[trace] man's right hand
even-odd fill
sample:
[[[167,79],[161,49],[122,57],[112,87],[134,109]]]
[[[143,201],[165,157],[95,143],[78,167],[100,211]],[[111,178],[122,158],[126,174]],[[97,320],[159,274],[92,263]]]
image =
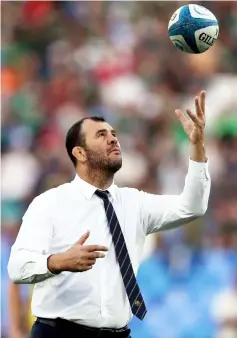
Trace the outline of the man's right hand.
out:
[[[107,247],[99,245],[84,245],[85,242],[90,234],[88,230],[75,244],[64,253],[54,254],[48,257],[48,269],[51,273],[55,274],[59,273],[63,271],[77,272],[81,272],[86,271],[91,269],[95,263],[97,258],[102,258],[106,255],[100,251],[108,251]]]

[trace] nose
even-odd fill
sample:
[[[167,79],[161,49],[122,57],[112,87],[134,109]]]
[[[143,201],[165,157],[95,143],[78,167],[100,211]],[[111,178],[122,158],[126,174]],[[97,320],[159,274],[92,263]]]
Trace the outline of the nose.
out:
[[[111,134],[108,138],[108,143],[111,144],[117,144],[118,142],[118,141],[117,137]]]

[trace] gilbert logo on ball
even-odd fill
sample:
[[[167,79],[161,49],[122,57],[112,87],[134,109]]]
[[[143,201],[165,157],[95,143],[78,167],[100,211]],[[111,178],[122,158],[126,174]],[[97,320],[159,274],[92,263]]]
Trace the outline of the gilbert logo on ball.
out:
[[[219,31],[219,27],[218,22],[216,18],[212,12],[202,6],[193,4],[189,4],[181,7],[175,11],[170,20],[168,26],[168,33],[171,40],[174,45],[180,50],[187,53],[191,53],[196,54],[205,52],[207,50],[214,44],[218,37]]]

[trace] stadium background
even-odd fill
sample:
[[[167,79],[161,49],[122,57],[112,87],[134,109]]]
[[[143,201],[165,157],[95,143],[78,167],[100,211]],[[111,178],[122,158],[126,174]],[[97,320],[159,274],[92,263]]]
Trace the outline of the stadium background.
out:
[[[142,265],[139,274],[139,278],[149,312],[142,323],[134,319],[131,325],[134,338],[237,338],[237,72],[237,4],[233,2],[198,2],[213,11],[220,23],[220,36],[214,47],[202,55],[189,55],[181,53],[173,47],[167,36],[167,24],[172,13],[185,2],[81,2],[5,2],[1,2],[2,14],[2,131],[1,135],[2,155],[1,301],[2,336],[10,338],[22,338],[27,336],[13,328],[13,318],[19,312],[22,318],[21,323],[28,322],[27,313],[31,289],[27,286],[14,286],[8,280],[6,268],[10,248],[18,231],[23,213],[33,197],[50,188],[73,178],[73,168],[64,150],[64,139],[66,131],[73,122],[84,116],[102,115],[118,130],[123,151],[124,165],[116,179],[118,184],[136,187],[154,193],[181,193],[188,162],[188,143],[174,115],[174,108],[193,107],[193,98],[202,89],[207,90],[207,118],[206,143],[212,179],[212,187],[209,209],[205,217],[179,229],[150,236],[147,241]]]

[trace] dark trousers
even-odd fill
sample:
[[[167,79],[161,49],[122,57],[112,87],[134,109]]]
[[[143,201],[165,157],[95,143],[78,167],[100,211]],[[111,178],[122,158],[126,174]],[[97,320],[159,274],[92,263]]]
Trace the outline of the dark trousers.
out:
[[[126,329],[119,331],[116,330],[91,328],[71,322],[66,320],[60,319],[53,320],[41,319],[37,319],[33,326],[31,331],[30,338],[114,338],[131,338],[130,333],[130,329]]]

